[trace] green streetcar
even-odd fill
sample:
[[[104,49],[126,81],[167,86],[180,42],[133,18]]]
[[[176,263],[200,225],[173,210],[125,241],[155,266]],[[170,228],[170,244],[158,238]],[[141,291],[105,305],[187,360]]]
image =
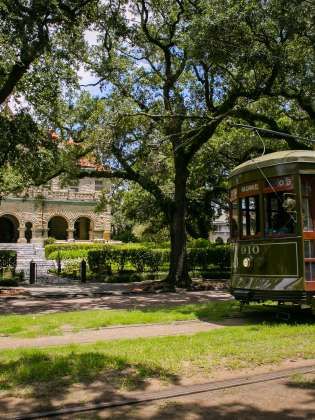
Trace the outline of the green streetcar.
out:
[[[303,151],[285,151],[272,153],[248,161],[240,165],[233,170],[230,177],[230,230],[233,247],[232,260],[231,292],[237,300],[243,302],[273,300],[281,303],[290,302],[301,305],[309,305],[315,312],[315,151]]]

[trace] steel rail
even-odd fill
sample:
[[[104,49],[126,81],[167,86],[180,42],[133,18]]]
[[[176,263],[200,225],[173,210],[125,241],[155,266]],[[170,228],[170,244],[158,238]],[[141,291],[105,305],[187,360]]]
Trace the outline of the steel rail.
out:
[[[108,402],[104,402],[81,405],[62,409],[57,409],[54,411],[45,411],[26,414],[12,418],[16,420],[25,420],[49,418],[85,412],[98,411],[106,409],[144,403],[173,398],[226,389],[278,380],[287,378],[295,374],[304,374],[315,373],[315,364],[303,367],[293,368],[256,375],[225,380],[210,382],[188,386],[178,386],[151,393],[139,393],[132,397],[126,398],[120,397]]]

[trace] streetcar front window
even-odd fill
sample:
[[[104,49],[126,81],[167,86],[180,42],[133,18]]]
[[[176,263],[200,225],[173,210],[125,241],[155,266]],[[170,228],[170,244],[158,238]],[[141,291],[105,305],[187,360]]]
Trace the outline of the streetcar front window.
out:
[[[259,195],[253,196],[245,197],[240,200],[241,212],[241,231],[242,237],[255,236],[260,233],[259,212]]]
[[[296,221],[295,220],[295,214],[287,211],[284,205],[287,199],[287,194],[281,191],[270,193],[265,195],[265,233],[268,235],[279,235],[294,234],[295,232]]]
[[[266,179],[263,192],[264,192],[265,224],[265,234],[272,236],[282,236],[295,234],[296,230],[296,200],[294,190],[294,184],[292,175],[286,175],[288,176],[277,177]]]

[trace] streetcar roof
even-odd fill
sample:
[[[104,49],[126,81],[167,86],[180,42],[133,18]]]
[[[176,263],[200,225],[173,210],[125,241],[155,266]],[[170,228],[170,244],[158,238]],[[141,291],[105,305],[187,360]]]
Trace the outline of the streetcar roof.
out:
[[[280,164],[287,164],[295,162],[310,162],[315,163],[315,151],[311,150],[290,150],[288,151],[281,151],[267,154],[263,156],[249,160],[234,168],[231,173],[230,177],[241,174],[241,173],[266,167],[273,166]]]

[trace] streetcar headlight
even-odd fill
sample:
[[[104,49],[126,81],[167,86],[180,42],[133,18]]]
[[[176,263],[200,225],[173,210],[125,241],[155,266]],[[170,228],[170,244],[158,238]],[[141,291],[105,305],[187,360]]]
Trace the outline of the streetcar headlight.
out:
[[[250,268],[252,264],[251,259],[252,258],[246,257],[243,260],[243,267],[246,268]]]

